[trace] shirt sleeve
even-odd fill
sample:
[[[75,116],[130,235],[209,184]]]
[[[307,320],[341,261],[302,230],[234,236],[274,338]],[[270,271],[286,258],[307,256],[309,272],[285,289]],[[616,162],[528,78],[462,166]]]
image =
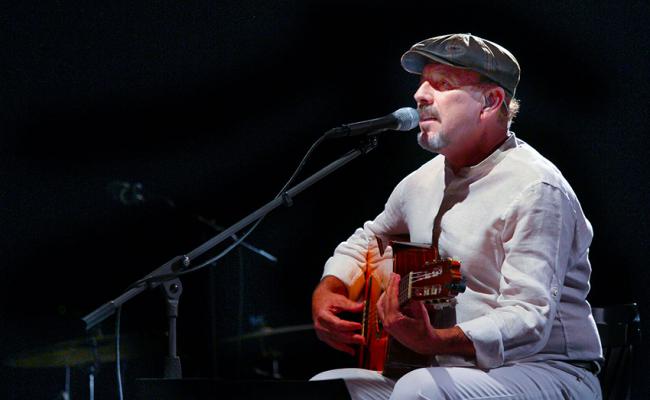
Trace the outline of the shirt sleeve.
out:
[[[562,286],[569,262],[575,226],[575,212],[566,193],[560,189],[545,183],[536,183],[524,190],[505,212],[502,239],[504,254],[496,304],[492,311],[483,316],[458,325],[473,342],[476,352],[476,363],[481,368],[490,369],[540,352],[548,340],[561,296]]]
[[[334,253],[325,263],[323,277],[330,275],[338,278],[348,287],[349,297],[354,299],[358,297],[365,281],[364,277],[366,268],[371,270],[384,269],[392,270],[392,251],[389,247],[386,252],[380,254],[377,242],[376,235],[387,235],[408,232],[403,213],[403,199],[406,182],[406,178],[398,184],[389,197],[382,212],[374,220],[365,222],[362,228],[358,228],[347,240],[341,243],[335,248]]]

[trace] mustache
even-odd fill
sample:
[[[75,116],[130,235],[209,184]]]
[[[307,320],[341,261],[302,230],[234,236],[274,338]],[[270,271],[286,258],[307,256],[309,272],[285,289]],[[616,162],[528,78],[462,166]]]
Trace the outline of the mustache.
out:
[[[434,106],[430,105],[418,105],[417,108],[420,120],[422,120],[434,118],[438,120],[439,120],[439,116],[438,111]]]

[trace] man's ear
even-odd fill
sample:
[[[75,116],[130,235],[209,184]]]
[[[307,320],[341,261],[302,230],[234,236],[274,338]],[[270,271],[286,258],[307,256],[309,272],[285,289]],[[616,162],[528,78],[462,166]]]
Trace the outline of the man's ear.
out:
[[[493,111],[498,111],[502,104],[505,99],[505,94],[504,90],[500,87],[495,86],[484,93],[484,103],[483,112],[489,113]]]

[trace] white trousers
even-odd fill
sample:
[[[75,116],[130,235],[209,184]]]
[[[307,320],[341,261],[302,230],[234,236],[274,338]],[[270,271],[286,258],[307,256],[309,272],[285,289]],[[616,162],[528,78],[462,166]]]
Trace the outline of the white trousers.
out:
[[[420,399],[425,400],[443,399],[447,400],[466,399],[545,399],[577,399],[581,400],[602,399],[601,389],[597,376],[586,370],[563,362],[548,361],[523,363],[497,368],[487,371],[474,368],[458,367],[434,367],[417,369],[403,376],[396,382],[383,376],[379,372],[355,368],[338,369],[322,372],[315,376],[310,380],[344,379],[352,400],[375,400],[384,399],[399,400]]]

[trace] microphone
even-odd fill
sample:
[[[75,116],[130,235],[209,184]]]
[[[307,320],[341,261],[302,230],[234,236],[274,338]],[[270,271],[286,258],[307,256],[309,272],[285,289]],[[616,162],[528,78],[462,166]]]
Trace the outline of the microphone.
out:
[[[138,182],[112,181],[107,186],[108,193],[112,195],[113,199],[124,205],[130,206],[131,205],[138,205],[143,204],[146,200],[144,194],[144,189],[142,184]]]
[[[405,107],[399,109],[392,113],[383,117],[364,121],[347,124],[332,129],[325,134],[329,138],[337,138],[364,135],[374,135],[387,130],[408,131],[416,127],[419,121],[419,113],[414,109],[409,107]]]
[[[112,198],[123,205],[130,206],[140,206],[146,203],[161,202],[171,208],[175,208],[176,206],[172,200],[164,196],[145,190],[144,186],[141,182],[111,181],[106,188]]]

